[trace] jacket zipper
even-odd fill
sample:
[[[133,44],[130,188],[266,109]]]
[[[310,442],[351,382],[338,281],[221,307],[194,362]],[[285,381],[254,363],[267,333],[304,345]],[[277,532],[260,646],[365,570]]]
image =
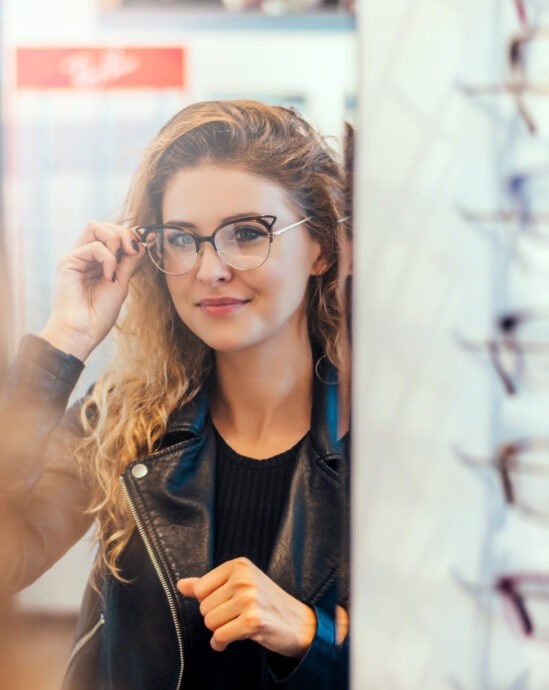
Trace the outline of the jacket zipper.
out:
[[[184,666],[183,641],[181,628],[173,595],[171,591],[165,576],[161,569],[156,556],[144,527],[138,514],[123,477],[121,475],[119,478],[123,492],[133,517],[150,559],[162,586],[166,595],[170,609],[176,633],[180,657],[180,671],[178,680],[176,690],[180,690],[182,681]]]
[[[81,636],[78,640],[74,645],[71,653],[67,663],[68,667],[74,658],[78,653],[94,636],[99,629],[104,625],[105,621],[104,615],[102,612],[99,619],[96,623],[88,632]]]

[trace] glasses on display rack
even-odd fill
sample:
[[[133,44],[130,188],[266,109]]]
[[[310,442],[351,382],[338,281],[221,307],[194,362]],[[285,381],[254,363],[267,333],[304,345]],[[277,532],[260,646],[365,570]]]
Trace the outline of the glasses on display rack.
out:
[[[549,197],[549,169],[545,167],[526,171],[516,172],[506,177],[503,183],[503,189],[511,204],[509,208],[503,208],[492,211],[474,211],[458,206],[458,211],[464,220],[474,225],[481,230],[501,233],[505,239],[508,247],[514,249],[520,237],[525,237],[549,243],[549,209],[545,208],[533,210],[534,205],[546,204]]]
[[[309,221],[309,216],[276,231],[272,229],[277,219],[274,215],[263,215],[238,218],[226,221],[216,228],[210,236],[198,236],[187,226],[176,224],[158,224],[138,227],[136,231],[140,236],[151,260],[159,270],[169,275],[184,275],[192,269],[196,261],[202,243],[210,243],[219,256],[228,264],[238,270],[244,271],[260,267],[268,258],[274,238]]]
[[[549,437],[533,437],[521,439],[503,444],[497,448],[492,457],[486,458],[479,458],[457,450],[458,457],[466,464],[475,468],[486,468],[494,470],[498,473],[501,489],[506,503],[510,506],[530,517],[549,522]]]
[[[526,3],[515,0],[515,5],[522,30],[511,37],[508,42],[506,52],[506,76],[500,83],[478,86],[461,84],[460,89],[467,95],[473,96],[494,95],[505,95],[511,97],[519,114],[530,133],[537,134],[539,127],[531,109],[525,101],[525,97],[544,97],[549,96],[549,79],[544,71],[549,57],[549,27],[543,26],[537,26],[527,12]],[[542,77],[532,76],[532,67],[534,63],[542,66]]]
[[[508,248],[514,251],[521,236],[549,243],[549,212],[524,212],[519,209],[504,209],[493,211],[473,211],[459,207],[458,211],[464,220],[473,224],[481,230],[489,231],[500,233]]]
[[[456,576],[459,585],[472,596],[480,604],[490,604],[494,594],[499,595],[505,606],[505,612],[507,620],[510,626],[525,637],[549,642],[549,574],[543,573],[536,573],[518,572],[520,573],[503,574],[497,577],[491,585],[477,585],[466,582],[463,578]]]
[[[515,12],[519,25],[526,29],[540,24],[540,20],[542,15],[547,8],[546,0],[510,0]]]
[[[524,0],[513,0],[513,4],[514,4],[519,22],[524,26],[528,26],[528,22],[526,5]]]
[[[460,344],[467,349],[475,351],[483,351],[488,354],[506,392],[510,395],[514,395],[522,388],[540,392],[549,392],[549,309],[533,308],[508,312],[498,317],[495,323],[496,337],[482,341],[475,341],[459,337]]]

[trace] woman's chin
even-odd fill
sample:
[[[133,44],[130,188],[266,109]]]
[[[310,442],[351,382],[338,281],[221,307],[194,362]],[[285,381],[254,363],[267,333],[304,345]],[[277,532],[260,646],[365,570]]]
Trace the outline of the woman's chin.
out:
[[[217,353],[226,353],[237,352],[242,350],[246,350],[257,344],[253,339],[240,336],[228,337],[230,336],[218,337],[205,337],[197,334],[205,344]]]

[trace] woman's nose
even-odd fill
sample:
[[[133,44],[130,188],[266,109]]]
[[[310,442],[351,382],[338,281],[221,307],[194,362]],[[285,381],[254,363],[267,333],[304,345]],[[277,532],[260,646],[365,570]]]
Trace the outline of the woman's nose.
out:
[[[223,282],[229,280],[232,274],[232,269],[218,253],[211,243],[204,242],[200,247],[197,258],[198,265],[197,278],[203,282],[210,284],[214,284],[218,282]]]

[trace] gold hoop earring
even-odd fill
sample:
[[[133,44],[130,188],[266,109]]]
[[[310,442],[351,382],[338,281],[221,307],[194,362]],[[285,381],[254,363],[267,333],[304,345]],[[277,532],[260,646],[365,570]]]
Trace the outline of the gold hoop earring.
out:
[[[323,383],[327,385],[337,385],[339,382],[339,377],[335,374],[335,379],[331,380],[327,380],[321,376],[319,369],[321,364],[323,360],[329,361],[327,355],[323,354],[315,363],[314,368],[315,376]],[[335,367],[334,370],[335,372]]]

